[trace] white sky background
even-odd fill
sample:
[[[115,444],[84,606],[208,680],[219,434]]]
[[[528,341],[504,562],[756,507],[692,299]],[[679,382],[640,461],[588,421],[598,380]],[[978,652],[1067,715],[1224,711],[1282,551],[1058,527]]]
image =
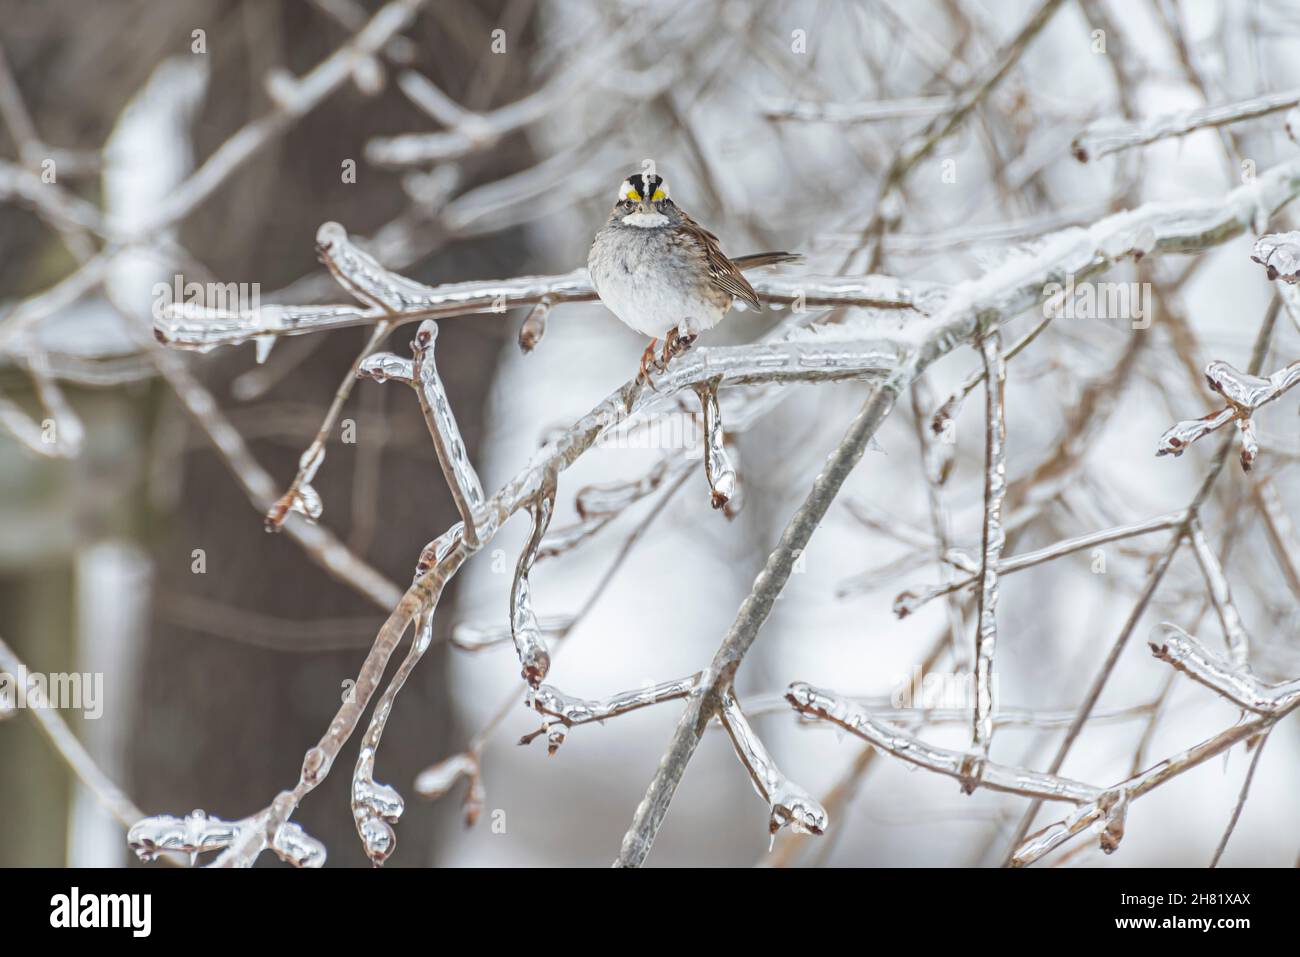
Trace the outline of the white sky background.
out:
[[[781,3],[766,6],[765,55],[729,55],[701,93],[691,87],[701,64],[684,64],[668,97],[691,126],[727,209],[714,207],[691,148],[660,112],[624,117],[611,141],[620,165],[580,174],[586,202],[535,227],[536,271],[565,270],[582,261],[624,175],[652,156],[682,207],[718,234],[730,254],[782,247],[809,253],[808,272],[833,273],[845,253],[834,239],[864,224],[884,157],[924,118],[855,126],[768,123],[755,104],[767,96],[850,102],[913,95],[925,75],[870,4]],[[801,387],[739,447],[747,507],[731,524],[709,509],[703,472],[693,473],[559,657],[548,680],[569,693],[595,698],[693,672],[710,659],[768,551],[862,400],[862,385]],[[929,519],[908,402],[903,401],[845,488],[740,672],[741,698],[803,680],[848,694],[885,695],[924,653],[946,619],[941,601],[900,622],[890,610],[897,591],[936,581],[932,564],[849,599],[836,599],[836,584],[899,553],[898,546],[850,519],[842,501],[855,498],[928,530]],[[603,864],[610,861],[669,739],[682,706],[669,704],[572,731],[557,757],[513,744],[539,717],[519,706],[486,751],[486,817],[470,832],[449,812],[440,864]],[[1002,705],[1073,711],[1132,607],[1144,561],[1111,546],[1106,575],[1093,575],[1088,552],[1007,578],[1002,591],[998,669]],[[848,809],[833,816],[831,864],[986,864],[1000,862],[1025,801],[985,792],[964,798],[955,781],[879,757]],[[527,358],[505,344],[479,468],[490,488],[513,473],[549,426],[569,423],[627,378],[644,343],[597,305],[568,305],[554,310],[544,343]],[[1173,421],[1209,411],[1206,395],[1193,398],[1159,337],[1091,451],[1083,494],[1121,523],[1184,507],[1205,473],[1212,441],[1178,459],[1153,457],[1156,440]],[[1118,115],[1109,65],[1090,50],[1090,29],[1076,5],[1065,5],[994,99],[1023,88],[1040,119],[1029,142],[1043,159],[1052,209],[1105,205],[1117,160],[1080,166],[1067,148],[1086,117]],[[1008,368],[1009,478],[1021,477],[1053,447],[1080,383],[1109,369],[1131,333],[1123,320],[1060,320]],[[652,864],[751,864],[766,858],[766,811],[722,734],[714,732],[692,762],[652,854]],[[1208,864],[1230,813],[1250,757],[1238,747],[1134,803],[1121,849],[1110,858],[1093,849],[1070,858],[1070,865]],[[1184,3],[1189,33],[1223,101],[1300,86],[1296,40],[1259,25],[1252,45],[1242,35],[1275,4]],[[1022,218],[1047,206],[1012,206],[989,187],[986,152],[968,129],[912,172],[902,232],[910,235]],[[1183,297],[1206,355],[1243,367],[1271,292],[1244,236],[1211,253]],[[1299,848],[1297,733],[1291,721],[1273,733],[1224,863],[1290,866]],[[1278,628],[1259,595],[1286,595],[1258,525],[1249,527],[1227,569],[1265,671],[1300,664],[1294,614]],[[1102,710],[1153,699],[1169,667],[1151,658],[1145,644],[1159,620],[1192,615],[1203,591],[1195,565],[1183,554],[1135,634],[1101,700]],[[1202,131],[1146,148],[1142,200],[1216,197],[1232,187],[1217,134]],[[783,771],[817,796],[826,792],[858,753],[860,742],[780,713],[753,720]],[[1200,105],[1146,4],[1108,6],[1145,78],[1133,99],[1145,117]],[[539,566],[532,579],[539,613],[552,616],[576,610],[646,508],[644,504],[580,552]],[[983,395],[977,390],[958,419],[957,469],[945,490],[955,543],[977,553],[982,509]],[[1148,752],[1151,763],[1227,728],[1237,715],[1214,694],[1180,677]],[[466,735],[480,728],[518,681],[509,646],[452,661],[458,712]],[[1126,778],[1143,721],[1088,730],[1072,752],[1063,773],[1101,785]],[[504,619],[511,571],[526,525],[521,517],[499,541],[504,558],[471,562],[462,581],[460,616]],[[887,257],[886,273],[948,282],[972,275],[1008,254],[1005,243]],[[607,449],[562,476],[556,528],[568,522],[575,492],[589,482],[642,475],[658,453]],[[594,82],[533,136],[538,152],[554,151],[622,106]],[[994,759],[1045,768],[1061,735],[1012,729],[994,738]],[[1260,171],[1295,152],[1278,115],[1238,127]],[[1261,421],[1264,456],[1297,449],[1293,401]],[[1007,38],[1023,23],[1034,3],[962,3]],[[940,398],[980,364],[977,353],[963,348],[932,369],[933,392]],[[591,22],[584,3],[545,5],[547,28],[561,41]],[[1019,539],[1018,552],[1090,529],[1057,509],[1049,525]],[[947,23],[941,4],[892,4],[919,31],[940,30]],[[767,325],[735,312],[706,342],[750,341]],[[950,725],[921,732],[935,744],[965,748],[969,728]],[[1282,319],[1273,358],[1294,356],[1300,336]],[[861,64],[864,49],[888,65],[883,92]],[[642,47],[670,60],[677,23]],[[784,55],[791,29],[807,29],[809,56]],[[1247,487],[1233,459],[1219,484],[1239,496]],[[1148,382],[1151,377],[1176,380],[1174,410]],[[1223,641],[1212,613],[1197,632],[1212,649]],[[751,15],[749,4],[721,4],[724,22]],[[941,183],[939,163],[957,159],[958,183]],[[713,53],[747,42],[718,29]],[[1132,541],[1147,555],[1164,546],[1158,535]],[[490,812],[506,810],[506,834],[492,834]],[[1223,516],[1215,508],[1207,530],[1217,544]],[[953,37],[935,32],[938,49],[952,49]],[[1016,338],[1035,317],[1023,316],[1012,326]],[[994,51],[983,48],[968,61],[985,64]]]

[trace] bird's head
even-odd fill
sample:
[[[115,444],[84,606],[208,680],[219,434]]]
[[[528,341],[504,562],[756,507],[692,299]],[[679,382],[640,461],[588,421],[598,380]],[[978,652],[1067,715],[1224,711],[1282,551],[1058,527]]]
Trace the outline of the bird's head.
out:
[[[628,177],[621,183],[616,204],[616,214],[631,225],[661,225],[666,221],[665,210],[672,205],[666,182],[659,175],[637,172]]]

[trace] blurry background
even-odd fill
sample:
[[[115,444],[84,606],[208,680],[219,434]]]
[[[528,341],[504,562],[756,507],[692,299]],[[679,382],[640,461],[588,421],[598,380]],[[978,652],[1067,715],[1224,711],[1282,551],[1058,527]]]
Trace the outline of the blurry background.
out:
[[[1150,201],[1217,197],[1297,151],[1280,112],[1081,165],[1070,142],[1095,118],[1146,117],[1300,87],[1300,14],[1287,1],[1063,2],[965,123],[904,179],[897,203],[876,209],[882,178],[900,148],[988,72],[1039,2],[586,2],[582,0],[450,0],[415,4],[411,23],[309,107],[276,92],[342,47],[382,5],[372,0],[0,0],[0,419],[0,635],[34,672],[103,672],[104,717],[72,723],[99,764],[146,813],[250,815],[293,781],[385,616],[384,607],[323,571],[288,534],[267,535],[238,456],[217,452],[213,423],[233,429],[278,496],[370,330],[286,338],[260,366],[250,346],[180,357],[169,375],[149,334],[154,283],[174,278],[260,284],[262,303],[349,302],[314,257],[316,227],[337,219],[386,265],[427,284],[567,271],[581,265],[623,177],[653,158],[683,209],[718,234],[728,254],[799,249],[814,275],[873,270],[915,281],[950,282],[977,275],[1045,234]],[[1166,427],[1219,406],[1197,371],[1215,357],[1244,368],[1272,292],[1245,236],[1205,253],[1112,270],[1107,279],[1153,283],[1155,321],[1144,330],[1121,318],[1056,320],[1008,369],[1010,502],[1021,511],[1007,554],[1186,506],[1204,476],[1213,440],[1177,459],[1152,457]],[[397,700],[375,773],[407,798],[392,865],[607,865],[680,714],[675,703],[573,730],[557,755],[514,743],[540,721],[524,707],[513,648],[458,652],[439,642]],[[562,646],[549,681],[592,699],[697,671],[708,661],[784,525],[862,400],[865,385],[801,386],[736,443],[745,505],[732,521],[713,511],[698,471],[673,496],[652,495],[579,550],[541,564],[532,581],[542,616],[575,614],[634,535],[634,547]],[[926,395],[899,405],[816,536],[740,674],[740,695],[764,700],[796,679],[885,700],[952,628],[971,644],[972,604],[935,602],[902,621],[891,610],[897,592],[938,582],[917,424],[979,365],[978,353],[960,349],[926,375]],[[782,837],[769,856],[765,811],[722,733],[705,736],[650,859],[653,864],[999,864],[1027,802],[991,792],[962,797],[955,781],[862,755],[861,744],[775,709],[753,720],[783,771],[829,805],[833,830],[817,842]],[[471,455],[490,491],[514,474],[551,430],[571,423],[631,375],[644,343],[596,303],[557,306],[542,344],[527,356],[515,346],[522,311],[444,321],[438,358]],[[998,676],[1002,706],[1071,715],[1132,607],[1163,534],[1076,556],[1009,577],[1002,591]],[[403,585],[422,546],[456,519],[417,406],[406,391],[361,383],[342,412],[357,441],[334,430],[318,479],[326,527],[363,562]],[[1090,724],[1063,769],[1071,777],[1106,785],[1231,725],[1235,710],[1150,657],[1145,638],[1164,619],[1219,642],[1199,571],[1184,548],[1105,690],[1101,711],[1160,707]],[[1260,414],[1262,461],[1249,477],[1229,462],[1205,515],[1253,640],[1255,672],[1271,680],[1300,674],[1295,590],[1251,502],[1264,481],[1295,511],[1296,402],[1285,398]],[[82,789],[27,715],[0,721],[0,864],[126,864],[124,830]],[[1063,865],[1208,864],[1234,805],[1250,757],[1239,748],[1135,802],[1120,852],[1068,848]],[[1300,849],[1295,722],[1274,731],[1224,863],[1289,866]],[[437,616],[440,637],[462,620],[504,626],[512,571],[527,525],[519,518],[453,582]],[[982,392],[957,419],[952,474],[940,491],[951,543],[978,552],[982,509]],[[328,847],[330,865],[365,864],[347,806],[355,740],[294,818]],[[412,789],[419,771],[468,747],[481,740],[484,815],[465,829],[462,784],[435,803]],[[561,479],[557,526],[570,522],[577,488],[646,473],[663,452],[612,447],[591,452]],[[192,172],[250,122],[254,146],[173,222],[154,223]],[[994,757],[1043,769],[1061,740],[1059,727],[999,731]],[[736,312],[704,344],[752,342],[780,317]],[[83,429],[79,447],[41,446],[13,433],[50,417]],[[1300,333],[1283,317],[1265,371],[1295,359]],[[66,216],[29,195],[51,159]],[[922,728],[927,741],[964,748],[969,729],[961,723]],[[392,136],[445,132],[404,154]],[[144,228],[151,240],[122,248],[115,233]],[[861,235],[883,213],[878,254]],[[964,646],[933,670],[962,670]],[[405,353],[406,327],[386,347]]]

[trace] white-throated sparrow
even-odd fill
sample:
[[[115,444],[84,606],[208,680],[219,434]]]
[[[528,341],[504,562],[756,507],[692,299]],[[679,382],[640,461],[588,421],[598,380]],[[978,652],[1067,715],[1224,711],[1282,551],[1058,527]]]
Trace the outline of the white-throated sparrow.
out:
[[[781,252],[750,255],[733,260],[722,254],[717,238],[680,210],[669,196],[666,182],[653,173],[635,173],[622,182],[616,203],[605,226],[596,234],[587,262],[592,283],[603,304],[628,326],[652,339],[641,360],[640,375],[644,379],[652,362],[662,370],[672,357],[690,346],[700,332],[717,326],[736,298],[757,311],[762,308],[757,295],[740,270],[800,259],[797,255]],[[655,362],[655,349],[659,338],[665,339],[662,356]]]

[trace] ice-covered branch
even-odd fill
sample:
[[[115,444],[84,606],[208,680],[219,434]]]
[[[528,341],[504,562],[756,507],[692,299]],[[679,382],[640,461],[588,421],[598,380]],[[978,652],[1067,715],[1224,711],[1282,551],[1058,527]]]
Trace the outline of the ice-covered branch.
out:
[[[597,722],[667,701],[683,698],[693,692],[701,675],[695,675],[663,682],[596,700],[576,698],[548,685],[542,685],[530,694],[529,700],[533,708],[546,718],[541,728],[522,737],[518,743],[525,746],[543,734],[547,737],[548,753],[554,755],[565,739],[567,729],[578,725]]]
[[[724,508],[730,501],[736,490],[736,472],[725,447],[725,437],[717,397],[717,389],[722,377],[717,377],[706,383],[697,384],[695,388],[700,398],[703,411],[704,443],[704,459],[705,471],[711,494],[711,504],[714,509]]]
[[[994,328],[980,336],[980,348],[985,370],[986,411],[986,435],[984,485],[984,514],[975,644],[975,696],[973,720],[973,744],[980,762],[987,760],[993,731],[993,668],[998,632],[996,611],[999,597],[998,567],[1005,542],[1005,532],[1002,525],[1002,507],[1006,492],[1005,362],[1002,355],[1000,333]]]
[[[1143,521],[1101,530],[1069,538],[1035,550],[1001,560],[998,565],[998,575],[1007,575],[1099,545],[1177,527],[1184,523],[1188,516],[1187,510],[1179,510]],[[930,601],[973,585],[978,581],[978,574],[971,574],[966,577],[921,591],[906,591],[897,596],[894,603],[895,614],[905,618]]]
[[[1240,670],[1246,668],[1249,656],[1249,638],[1232,596],[1229,584],[1221,562],[1206,537],[1199,519],[1193,519],[1189,524],[1188,535],[1195,555],[1206,581],[1209,598],[1220,620],[1233,665]]]
[[[532,600],[530,574],[554,510],[556,492],[554,474],[546,478],[535,496],[530,509],[532,523],[529,537],[517,562],[510,597],[510,616],[513,638],[520,663],[522,676],[532,687],[537,688],[545,677],[550,667],[550,655],[542,635]]]
[[[1113,120],[1097,121],[1076,137],[1072,144],[1072,152],[1080,162],[1088,162],[1135,147],[1147,145],[1169,137],[1180,137],[1200,129],[1218,127],[1263,116],[1293,107],[1300,102],[1300,91],[1269,94],[1233,103],[1199,108],[1133,123]]]
[[[435,349],[438,327],[434,321],[426,320],[419,327],[412,343],[414,384],[442,471],[462,519],[466,545],[476,549],[486,530],[485,495],[476,471],[471,462],[435,362]]]
[[[1189,445],[1235,420],[1239,428],[1241,443],[1240,461],[1244,471],[1250,471],[1259,451],[1254,429],[1253,415],[1261,407],[1279,398],[1300,382],[1300,359],[1266,377],[1241,372],[1223,360],[1214,360],[1206,366],[1205,376],[1210,387],[1226,399],[1228,405],[1199,419],[1181,421],[1165,432],[1158,442],[1156,456],[1181,455]]]
[[[1267,684],[1256,677],[1241,664],[1219,658],[1181,628],[1170,623],[1162,623],[1163,636],[1160,643],[1151,642],[1150,646],[1155,656],[1244,708],[1259,714],[1273,714],[1287,711],[1300,702],[1300,678],[1276,684]]]
[[[787,778],[779,769],[750,725],[732,689],[726,689],[721,696],[719,716],[731,739],[738,757],[749,773],[757,791],[769,807],[769,832],[772,840],[781,828],[789,826],[794,833],[823,834],[828,826],[827,814],[822,805],[801,787]]]
[[[1294,284],[1300,281],[1300,230],[1284,233],[1263,235],[1255,242],[1251,256],[1252,260],[1264,266],[1269,280],[1280,280],[1289,284]]]
[[[129,830],[128,844],[141,860],[147,862],[155,860],[165,853],[181,853],[194,861],[199,854],[227,850],[236,845],[258,847],[257,853],[228,861],[235,866],[250,866],[262,850],[270,850],[287,863],[297,867],[319,868],[323,865],[327,853],[320,842],[306,834],[298,824],[289,822],[277,825],[272,836],[267,837],[269,810],[239,821],[226,821],[196,809],[184,818],[162,815],[138,820]]]
[[[1102,794],[1101,789],[1066,778],[985,761],[979,778],[971,778],[971,754],[930,745],[908,733],[877,720],[869,711],[850,700],[801,682],[790,684],[786,697],[796,711],[807,716],[830,722],[859,737],[883,752],[920,767],[959,780],[964,790],[980,788],[1053,800],[1083,803],[1095,800]]]
[[[167,346],[200,351],[240,344],[264,336],[296,335],[372,324],[391,314],[382,309],[340,305],[320,306],[264,305],[256,309],[232,311],[202,307],[192,303],[170,304],[155,321],[155,336]],[[405,305],[397,314],[399,323],[481,314],[501,314],[515,307],[590,301],[597,298],[584,267],[565,274],[445,284],[431,287],[417,296],[411,288],[401,293]],[[908,283],[885,276],[841,277],[808,276],[804,277],[756,276],[751,283],[765,303],[806,307],[841,306],[903,310],[910,314],[935,308],[943,295],[942,287],[924,283]]]

